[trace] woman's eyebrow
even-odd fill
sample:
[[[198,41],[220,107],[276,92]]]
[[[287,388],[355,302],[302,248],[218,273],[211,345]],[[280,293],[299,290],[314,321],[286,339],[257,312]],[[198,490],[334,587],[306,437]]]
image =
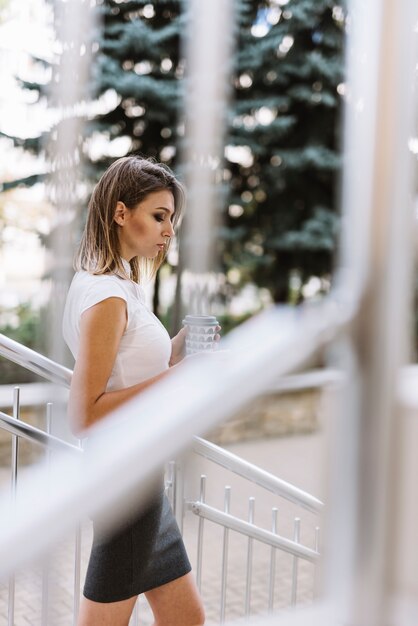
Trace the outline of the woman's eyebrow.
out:
[[[171,214],[172,214],[175,212],[170,209],[166,207],[157,207],[153,210],[163,210]]]

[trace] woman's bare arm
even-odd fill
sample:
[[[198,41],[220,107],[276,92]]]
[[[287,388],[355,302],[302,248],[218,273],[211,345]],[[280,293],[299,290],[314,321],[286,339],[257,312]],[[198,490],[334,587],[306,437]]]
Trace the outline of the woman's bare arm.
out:
[[[106,392],[106,387],[113,368],[121,339],[126,325],[127,317],[126,304],[124,299],[113,297],[102,301],[87,310],[82,314],[80,322],[80,346],[71,383],[68,411],[71,425],[73,430],[77,435],[128,400],[165,376],[168,370],[154,377],[130,387],[116,391]]]

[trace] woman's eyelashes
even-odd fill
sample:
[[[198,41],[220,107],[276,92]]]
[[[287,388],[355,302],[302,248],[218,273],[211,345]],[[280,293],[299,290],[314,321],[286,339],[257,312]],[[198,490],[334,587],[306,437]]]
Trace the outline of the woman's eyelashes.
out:
[[[158,222],[162,222],[167,218],[166,214],[157,214],[156,213],[155,218]],[[173,222],[173,217],[169,220],[172,224]]]

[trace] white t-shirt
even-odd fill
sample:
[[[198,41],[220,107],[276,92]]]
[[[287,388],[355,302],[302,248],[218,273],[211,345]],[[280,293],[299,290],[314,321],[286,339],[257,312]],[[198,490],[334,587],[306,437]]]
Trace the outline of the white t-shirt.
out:
[[[140,285],[116,275],[93,275],[85,271],[80,271],[75,274],[68,293],[63,318],[63,336],[75,359],[78,355],[80,332],[80,320],[82,313],[99,302],[111,297],[122,298],[127,304],[127,326],[122,336],[119,348],[106,390],[111,391],[128,387],[152,377],[168,369],[171,355],[171,340],[164,326],[146,305],[144,292]],[[130,269],[128,263],[124,262],[125,268]]]

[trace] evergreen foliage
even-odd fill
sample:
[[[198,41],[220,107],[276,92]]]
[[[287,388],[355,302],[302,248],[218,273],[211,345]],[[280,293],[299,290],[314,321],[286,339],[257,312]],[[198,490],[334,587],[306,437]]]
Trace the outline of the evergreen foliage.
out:
[[[182,128],[179,124],[182,107],[181,92],[184,63],[180,56],[180,36],[185,27],[180,2],[163,0],[153,3],[132,0],[120,4],[111,0],[105,0],[99,6],[103,27],[94,69],[93,92],[97,97],[113,89],[118,95],[118,104],[112,110],[91,120],[87,126],[87,134],[105,133],[110,141],[125,135],[131,141],[129,152],[138,152],[174,166]],[[103,158],[94,163],[97,177],[108,165],[113,158]]]
[[[236,47],[232,93],[229,111],[223,181],[226,191],[224,224],[219,233],[219,249],[224,271],[237,267],[241,273],[238,287],[250,281],[269,289],[275,301],[287,301],[289,294],[289,276],[297,269],[303,282],[313,275],[326,276],[331,271],[339,225],[336,203],[337,180],[341,164],[338,133],[343,76],[344,8],[330,0],[236,0]],[[87,121],[82,149],[88,161],[87,174],[94,182],[115,156],[102,155],[96,161],[89,156],[93,139],[103,133],[111,142],[126,136],[130,143],[127,151],[152,156],[176,168],[180,142],[184,134],[182,115],[182,95],[184,79],[184,62],[181,55],[181,39],[186,29],[187,15],[180,0],[129,1],[99,0],[96,8],[104,28],[94,34],[91,44],[95,52],[91,90],[96,98],[111,91],[117,94],[116,103],[110,110]],[[25,83],[24,87],[37,90],[44,98],[47,86]],[[30,150],[40,150],[40,139],[22,143]]]
[[[302,283],[313,275],[323,276],[331,271],[339,222],[335,208],[336,188],[340,166],[338,130],[341,103],[337,88],[343,81],[343,37],[344,17],[342,9],[329,0],[290,0],[286,3],[264,3],[247,0],[242,2],[241,22],[238,34],[238,48],[235,85],[235,102],[230,113],[230,129],[228,144],[249,147],[247,162],[236,163],[228,162],[225,174],[231,185],[230,208],[225,228],[233,234],[223,252],[228,263],[242,265],[243,283],[250,279],[260,286],[268,286],[276,302],[286,301],[289,293],[289,275],[295,270],[300,272]]]

